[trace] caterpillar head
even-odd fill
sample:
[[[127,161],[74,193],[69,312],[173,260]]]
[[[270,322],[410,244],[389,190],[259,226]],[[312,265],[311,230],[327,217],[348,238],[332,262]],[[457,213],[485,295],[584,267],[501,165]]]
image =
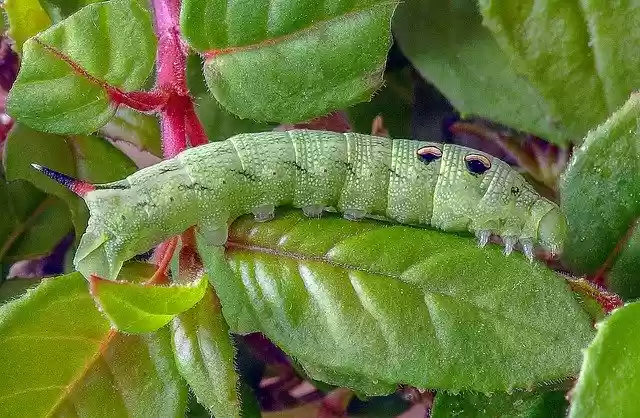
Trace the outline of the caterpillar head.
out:
[[[91,214],[87,228],[81,239],[74,258],[74,264],[77,270],[87,278],[94,274],[111,280],[115,279],[124,262],[133,255],[126,249],[134,247],[130,244],[136,235],[129,232],[134,229],[125,225],[124,220],[136,218],[135,206],[129,203],[133,201],[127,194],[131,191],[107,188],[90,184],[36,164],[32,164],[32,166],[54,180],[60,183],[84,199]]]
[[[537,237],[540,244],[545,250],[555,256],[560,255],[563,249],[563,245],[566,239],[567,233],[567,224],[565,216],[561,213],[559,208],[554,205],[541,219],[538,225]]]

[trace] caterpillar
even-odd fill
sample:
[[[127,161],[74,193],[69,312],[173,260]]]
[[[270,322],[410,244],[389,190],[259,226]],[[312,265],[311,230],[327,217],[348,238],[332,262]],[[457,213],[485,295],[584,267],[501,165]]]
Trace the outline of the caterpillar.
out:
[[[258,222],[273,219],[276,206],[287,205],[302,209],[307,216],[318,217],[326,210],[341,212],[345,218],[352,220],[368,217],[412,225],[433,227],[446,231],[470,231],[478,237],[480,247],[486,245],[492,234],[502,237],[505,255],[510,255],[518,241],[527,257],[532,260],[535,243],[555,254],[560,253],[566,234],[566,221],[556,204],[539,195],[523,177],[504,162],[485,153],[457,145],[401,139],[392,139],[361,134],[303,130],[239,134],[228,139],[186,150],[175,157],[145,168],[120,181],[95,185],[78,180],[39,165],[34,167],[84,198],[90,213],[87,229],[81,238],[74,260],[75,267],[86,277],[95,274],[108,279],[115,279],[124,261],[195,225],[211,245],[225,245],[228,223],[239,216],[252,212]]]

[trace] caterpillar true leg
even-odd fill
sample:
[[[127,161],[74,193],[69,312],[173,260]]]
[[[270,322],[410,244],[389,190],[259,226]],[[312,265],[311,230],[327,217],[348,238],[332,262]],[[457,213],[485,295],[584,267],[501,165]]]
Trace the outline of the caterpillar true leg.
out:
[[[521,238],[520,241],[521,244],[525,255],[530,261],[533,261],[534,255],[534,247],[533,240],[530,238]]]
[[[491,231],[487,230],[479,230],[476,235],[478,239],[478,243],[479,247],[485,247],[489,240],[491,233]]]
[[[503,238],[504,246],[505,244],[504,250],[504,254],[508,256],[509,255],[511,254],[515,246],[518,241],[517,237],[513,236],[504,236]]]

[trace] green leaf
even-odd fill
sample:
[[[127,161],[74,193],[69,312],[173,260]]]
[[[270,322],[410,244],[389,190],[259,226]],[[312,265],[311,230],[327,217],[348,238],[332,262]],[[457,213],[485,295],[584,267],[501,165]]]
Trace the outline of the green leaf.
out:
[[[49,254],[65,235],[73,229],[69,213],[64,202],[53,196],[47,196],[30,184],[24,181],[5,182],[4,178],[0,175],[0,208],[2,208],[2,215],[0,219],[0,260],[11,262],[36,258]]]
[[[42,6],[54,22],[57,23],[73,14],[83,7],[89,4],[96,3],[104,0],[39,0]]]
[[[35,131],[22,124],[17,123],[12,129],[8,137],[4,157],[7,179],[12,180],[26,180],[45,192],[60,197],[69,206],[77,235],[84,231],[88,214],[85,203],[80,198],[63,186],[34,169],[31,164],[36,163],[92,183],[100,183],[118,180],[136,171],[136,165],[122,151],[103,139],[95,136],[63,136]]]
[[[588,417],[592,418],[618,416],[623,417],[635,417],[640,407],[640,398],[636,395],[640,389],[640,382],[637,378],[640,368],[640,302],[627,304],[622,308],[616,310],[603,322],[597,325],[598,332],[594,340],[586,350],[578,382],[572,395],[571,402],[570,417]]]
[[[14,48],[20,53],[23,44],[27,39],[48,28],[52,23],[49,17],[40,4],[38,0],[6,0],[4,3],[4,8],[7,18],[9,26],[8,35],[15,41]]]
[[[157,117],[141,113],[126,107],[119,107],[114,117],[104,126],[100,130],[101,134],[111,139],[128,142],[132,144],[142,151],[147,151],[161,158],[162,156],[160,129],[159,123]]]
[[[396,1],[382,0],[334,1],[330,5],[312,0],[271,2],[265,0],[235,3],[228,6],[225,0],[184,0],[181,6],[181,29],[189,44],[207,57],[204,67],[204,74],[208,87],[217,100],[227,109],[238,116],[262,121],[297,122],[325,114],[333,110],[368,99],[380,85],[388,51],[391,43],[390,20],[397,5]]]
[[[0,304],[3,304],[24,294],[29,289],[36,287],[41,281],[42,277],[13,277],[6,280],[0,284]]]
[[[527,0],[515,2],[510,0],[478,0],[485,23],[519,72],[524,75],[544,98],[554,119],[575,139],[580,139],[592,128],[606,119],[608,115],[622,105],[640,84],[640,33],[637,29],[637,23],[640,18],[640,10],[634,2],[625,2],[612,6],[609,2],[601,0],[563,1],[545,0]]]
[[[213,291],[209,289],[199,303],[189,310],[175,317],[172,323],[173,346],[177,367],[181,374],[195,394],[200,404],[204,405],[213,416],[229,417],[240,416],[241,406],[238,397],[238,376],[235,369],[235,350],[230,338],[228,326],[223,318],[219,302]]]
[[[262,332],[302,365],[313,379],[354,389],[368,395],[390,393],[400,383],[425,388],[460,390],[493,391],[527,387],[574,375],[579,370],[582,348],[594,337],[591,322],[570,291],[566,282],[539,263],[530,263],[520,254],[505,257],[499,247],[478,248],[475,240],[441,232],[371,221],[352,222],[333,216],[321,219],[307,219],[298,211],[277,214],[272,222],[256,223],[248,216],[233,223],[226,256],[228,264],[212,251],[200,251],[222,305],[225,318],[234,333]]]
[[[526,80],[516,74],[488,29],[484,28],[474,0],[441,1],[437,0],[407,0],[399,6],[394,19],[394,33],[399,46],[417,70],[438,88],[462,114],[484,117],[511,127],[533,133],[557,144],[566,144],[570,138],[556,126],[542,97]]]
[[[24,44],[21,69],[8,97],[8,113],[19,121],[39,130],[54,133],[87,133],[96,131],[111,119],[116,110],[116,105],[110,101],[108,89],[130,91],[141,87],[150,75],[154,64],[156,42],[148,11],[136,0],[114,0],[87,6]]]
[[[385,86],[373,96],[369,102],[360,103],[345,109],[355,132],[368,133],[372,131],[372,122],[379,115],[383,118],[384,126],[392,138],[410,138],[412,134],[411,127],[411,121],[413,98],[413,94],[411,74],[408,68],[401,71],[385,73]]]
[[[35,289],[29,291],[21,298],[0,307],[0,381],[4,382],[0,397],[0,416],[77,416],[81,417],[146,416],[178,416],[183,414],[187,397],[186,388],[179,376],[172,359],[169,334],[166,328],[158,332],[141,336],[121,334],[109,328],[108,322],[96,308],[88,291],[86,281],[78,272],[69,275],[46,279]]]
[[[121,331],[129,333],[143,333],[155,331],[167,324],[177,315],[193,307],[204,296],[208,283],[207,279],[201,279],[191,284],[164,286],[141,284],[128,281],[113,281],[92,276],[90,280],[91,293],[103,312],[111,322],[113,327]]]
[[[211,96],[206,86],[202,72],[202,62],[199,56],[192,54],[188,57],[187,66],[187,80],[189,85],[189,89],[195,100],[195,110],[207,134],[209,141],[221,141],[240,133],[261,132],[270,130],[277,126],[277,124],[259,122],[249,119],[241,119],[221,106],[215,98]]]
[[[571,267],[573,271],[584,273],[596,271],[614,251],[618,241],[622,240],[634,224],[640,212],[640,156],[640,95],[636,94],[604,123],[589,133],[581,147],[576,149],[560,183],[561,208],[568,221],[567,241],[563,258]],[[626,248],[622,248],[625,261],[609,279],[612,291],[625,291],[623,296],[632,297],[640,296],[640,283],[637,279],[637,269],[640,264],[640,249],[636,243],[638,237],[634,237]],[[629,280],[623,278],[629,275],[634,276]]]
[[[431,418],[447,418],[451,417],[464,418],[527,418],[531,417],[560,418],[565,418],[568,405],[563,391],[552,391],[548,392],[525,392],[509,394],[503,392],[495,393],[490,396],[476,393],[467,393],[460,395],[455,395],[445,392],[439,392],[436,397],[431,412]]]

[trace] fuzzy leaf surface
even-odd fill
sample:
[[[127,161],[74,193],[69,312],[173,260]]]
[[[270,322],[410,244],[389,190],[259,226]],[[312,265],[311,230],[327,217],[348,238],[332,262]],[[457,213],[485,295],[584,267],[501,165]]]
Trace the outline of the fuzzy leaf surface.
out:
[[[240,416],[241,410],[238,392],[238,376],[235,369],[235,349],[232,343],[228,326],[223,318],[219,300],[212,290],[208,289],[201,301],[192,308],[176,316],[172,323],[174,353],[178,369],[196,396],[200,404],[204,405],[213,416]]]
[[[407,0],[400,5],[394,17],[394,32],[399,46],[418,71],[438,88],[463,115],[480,116],[514,128],[534,133],[555,143],[566,144],[570,138],[555,126],[546,104],[536,89],[510,67],[508,58],[502,51],[488,29],[482,26],[482,20],[474,0],[441,1],[437,0]]]
[[[148,11],[136,0],[114,0],[90,5],[24,43],[21,69],[8,97],[8,113],[19,121],[37,130],[55,133],[88,133],[96,131],[111,119],[118,107],[110,101],[108,89],[131,91],[141,87],[150,75],[154,64],[156,43]]]
[[[557,418],[565,418],[568,404],[565,398],[566,394],[562,391],[550,391],[548,392],[520,392],[509,395],[503,392],[494,393],[490,395],[479,393],[467,393],[456,395],[445,392],[439,392],[436,396],[431,412],[431,418],[447,418],[451,417],[462,418],[530,418],[534,417]]]
[[[243,133],[260,132],[270,130],[277,126],[277,124],[261,122],[249,119],[242,119],[230,112],[219,103],[210,93],[205,83],[203,72],[203,61],[196,54],[192,54],[188,57],[187,64],[187,80],[190,93],[194,96],[195,108],[198,117],[202,123],[207,135],[209,141],[220,141],[225,140],[237,134]]]
[[[612,260],[615,264],[608,277],[610,289],[626,297],[640,297],[640,281],[637,277],[637,270],[640,265],[640,250],[638,231],[633,229],[640,213],[640,102],[640,95],[635,94],[604,123],[589,133],[580,148],[576,149],[560,183],[561,208],[568,220],[568,238],[563,257],[573,270],[580,273],[594,273],[615,251],[620,252]],[[628,232],[633,234],[622,248],[615,248]]]
[[[3,383],[3,390],[0,396],[0,416],[67,416],[90,417],[136,416],[178,416],[184,413],[187,395],[186,387],[179,376],[172,359],[168,329],[142,336],[126,335],[110,330],[108,322],[96,308],[88,291],[86,281],[78,272],[45,280],[36,288],[29,290],[24,296],[0,307],[0,341],[3,348],[0,354],[0,379]]]
[[[184,0],[181,6],[181,29],[188,43],[196,50],[205,54],[204,75],[210,91],[221,105],[239,117],[263,121],[295,123],[328,113],[336,109],[369,99],[381,83],[387,53],[391,44],[390,23],[397,2],[388,0],[346,0],[328,1],[302,0],[235,2],[228,4],[226,0]]]
[[[636,1],[611,3],[605,0],[572,0],[568,1],[546,0],[528,0],[515,2],[508,0],[478,0],[485,25],[490,28],[498,42],[518,71],[527,78],[544,99],[554,120],[577,141],[595,126],[605,121],[608,115],[623,105],[630,95],[640,84],[640,30],[637,23],[640,18],[640,9]]]
[[[178,314],[192,308],[203,296],[209,283],[205,278],[188,285],[181,285],[161,286],[136,283],[128,281],[115,281],[103,279],[94,276],[90,279],[91,287],[91,293],[103,312],[111,322],[113,327],[121,331],[129,333],[143,333],[155,331],[167,324]]]
[[[614,311],[606,320],[598,325],[598,332],[594,340],[586,350],[581,372],[571,400],[570,417],[574,418],[587,416],[595,418],[616,416],[618,417],[635,416],[640,408],[640,398],[636,395],[640,389],[640,381],[636,378],[640,370],[640,303],[634,302]]]
[[[564,280],[538,263],[531,264],[520,254],[506,258],[497,246],[479,249],[475,240],[441,232],[371,221],[352,222],[333,216],[320,219],[307,219],[298,211],[278,212],[274,221],[258,224],[246,216],[233,224],[225,257],[201,250],[203,260],[222,304],[224,315],[234,333],[262,332],[300,363],[311,378],[372,395],[390,393],[400,382],[423,388],[488,391],[525,387],[573,375],[580,369],[581,350],[594,337],[590,319],[580,307]]]

